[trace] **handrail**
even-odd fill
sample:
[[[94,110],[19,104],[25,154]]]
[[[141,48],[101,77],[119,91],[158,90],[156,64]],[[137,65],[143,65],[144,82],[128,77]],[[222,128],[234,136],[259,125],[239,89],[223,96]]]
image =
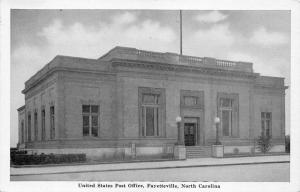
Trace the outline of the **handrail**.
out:
[[[183,55],[179,56],[179,62],[195,63],[201,63],[203,62],[203,58],[199,57],[187,56],[181,56]]]
[[[142,56],[154,57],[163,58],[164,56],[164,54],[162,53],[151,52],[149,51],[138,50],[137,49],[136,54]]]
[[[129,48],[121,47],[117,49],[118,53],[129,55],[135,55],[142,58],[139,59],[152,59],[150,58],[157,59],[161,59],[158,61],[180,64],[185,64],[198,65],[204,67],[223,68],[221,69],[238,70],[242,71],[244,70],[248,71],[252,71],[252,64],[245,62],[237,62],[233,61],[216,59],[212,58],[215,62],[205,62],[206,58],[204,57],[200,57],[181,55],[174,53],[164,53],[148,51],[135,49],[136,48]]]
[[[217,66],[220,67],[232,67],[236,66],[236,62],[224,60],[217,60],[216,63]]]

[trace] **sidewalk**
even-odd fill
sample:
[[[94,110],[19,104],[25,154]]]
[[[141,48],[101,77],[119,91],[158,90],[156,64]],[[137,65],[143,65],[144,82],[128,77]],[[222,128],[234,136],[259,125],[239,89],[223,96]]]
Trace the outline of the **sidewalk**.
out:
[[[111,164],[101,164],[83,165],[65,166],[43,167],[19,168],[10,168],[10,172],[11,176],[31,175],[50,174],[69,173],[92,172],[118,171],[127,170],[135,170],[158,169],[179,168],[190,167],[194,167],[217,166],[236,165],[251,164],[276,163],[286,163],[290,161],[290,155],[280,155],[278,156],[263,156],[249,157],[227,158],[203,158],[174,161],[150,162],[123,163]]]

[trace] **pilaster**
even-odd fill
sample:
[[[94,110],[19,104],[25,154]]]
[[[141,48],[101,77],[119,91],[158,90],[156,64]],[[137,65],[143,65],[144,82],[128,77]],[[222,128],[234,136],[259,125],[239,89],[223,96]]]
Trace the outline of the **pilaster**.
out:
[[[254,114],[255,116],[254,111],[254,88],[252,85],[249,90],[249,138],[250,140],[254,139]]]

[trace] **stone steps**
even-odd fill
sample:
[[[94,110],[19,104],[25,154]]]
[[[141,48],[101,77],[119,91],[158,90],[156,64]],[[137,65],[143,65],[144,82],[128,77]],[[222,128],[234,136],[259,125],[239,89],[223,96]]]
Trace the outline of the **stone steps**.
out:
[[[186,154],[187,158],[202,158],[210,156],[207,153],[206,149],[201,146],[186,146]]]

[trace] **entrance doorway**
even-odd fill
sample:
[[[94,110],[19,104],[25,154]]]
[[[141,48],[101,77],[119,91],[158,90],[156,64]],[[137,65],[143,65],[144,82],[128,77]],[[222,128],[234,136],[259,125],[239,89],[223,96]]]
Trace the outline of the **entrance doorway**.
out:
[[[184,123],[184,136],[185,146],[194,146],[196,142],[195,143],[196,139],[196,123]]]

